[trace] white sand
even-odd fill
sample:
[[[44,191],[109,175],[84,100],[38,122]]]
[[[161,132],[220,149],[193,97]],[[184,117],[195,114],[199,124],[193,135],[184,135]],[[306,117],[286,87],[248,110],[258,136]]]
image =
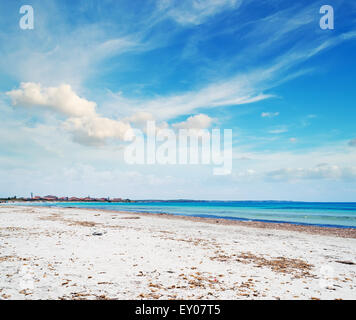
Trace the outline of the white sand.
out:
[[[7,299],[156,299],[269,299],[336,299],[356,299],[356,266],[335,262],[340,261],[356,262],[356,239],[308,234],[285,230],[261,229],[236,225],[223,225],[135,214],[73,209],[16,207],[0,206],[0,299]],[[92,234],[101,231],[101,236]]]

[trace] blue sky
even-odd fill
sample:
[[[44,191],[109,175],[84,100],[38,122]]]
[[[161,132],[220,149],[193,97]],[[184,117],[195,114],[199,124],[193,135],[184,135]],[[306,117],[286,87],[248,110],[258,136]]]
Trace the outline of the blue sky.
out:
[[[356,201],[356,109],[355,102],[356,4],[352,1],[281,1],[212,0],[80,1],[62,1],[1,1],[0,6],[0,112],[2,123],[0,130],[0,196],[27,196],[31,193],[84,196],[119,196],[137,199],[148,198],[177,198],[250,200],[259,199],[323,201]],[[202,114],[212,121],[198,123],[206,129],[233,129],[233,168],[231,176],[214,176],[210,166],[129,165],[124,162],[122,135],[128,126],[140,126],[144,120],[153,119],[160,125],[170,127]],[[19,9],[25,3],[34,8],[34,30],[19,29]],[[334,30],[321,30],[319,9],[325,3],[334,7]]]

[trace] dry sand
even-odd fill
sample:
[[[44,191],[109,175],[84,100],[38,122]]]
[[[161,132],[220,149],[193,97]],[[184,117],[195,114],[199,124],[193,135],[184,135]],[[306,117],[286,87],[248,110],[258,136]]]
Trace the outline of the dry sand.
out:
[[[0,299],[356,299],[356,247],[355,230],[315,228],[259,223],[228,222],[221,220],[175,217],[163,215],[124,213],[85,209],[0,206]]]

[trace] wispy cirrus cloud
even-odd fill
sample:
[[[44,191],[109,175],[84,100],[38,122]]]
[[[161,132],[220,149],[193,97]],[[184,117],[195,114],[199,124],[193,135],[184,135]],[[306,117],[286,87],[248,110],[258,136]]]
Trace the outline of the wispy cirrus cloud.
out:
[[[279,115],[279,112],[262,112],[261,115],[261,117],[266,118],[271,118],[275,117]]]
[[[283,133],[288,132],[288,127],[286,126],[281,125],[269,130],[268,132],[272,134],[279,134]]]
[[[178,23],[185,26],[190,25],[200,25],[213,16],[222,12],[226,10],[230,10],[238,8],[242,4],[243,0],[175,0],[158,0],[158,8],[165,13],[166,16],[172,19]]]
[[[57,85],[63,82],[79,87],[89,77],[97,73],[95,69],[99,62],[116,55],[139,50],[145,50],[142,36],[136,32],[129,33],[109,32],[111,27],[101,22],[91,24],[83,22],[79,25],[74,25],[69,29],[64,14],[59,16],[57,12],[61,10],[55,3],[51,2],[38,6],[35,11],[36,17],[36,27],[29,35],[16,29],[9,32],[0,34],[0,41],[6,43],[6,46],[2,46],[2,58],[0,62],[0,67],[3,73],[7,74],[14,78],[24,82],[40,82],[46,85]]]
[[[351,32],[341,34],[324,41],[317,41],[312,44],[282,53],[271,62],[267,62],[264,66],[252,67],[247,71],[241,72],[223,79],[217,79],[200,88],[186,92],[181,93],[142,99],[130,98],[125,97],[122,93],[118,94],[111,94],[111,100],[107,105],[116,106],[122,115],[127,115],[128,113],[145,112],[154,114],[156,119],[163,120],[169,120],[181,115],[194,113],[202,109],[211,109],[221,107],[242,105],[256,102],[275,97],[275,94],[268,92],[272,89],[284,83],[301,76],[310,71],[301,69],[294,71],[295,67],[323,52],[347,40],[356,38],[356,36]],[[273,113],[264,113],[265,116],[272,115]],[[275,112],[274,116],[279,115]]]

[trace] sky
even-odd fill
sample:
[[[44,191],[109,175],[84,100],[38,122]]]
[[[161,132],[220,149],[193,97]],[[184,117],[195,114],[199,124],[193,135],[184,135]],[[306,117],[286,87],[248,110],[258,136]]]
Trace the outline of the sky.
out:
[[[146,0],[4,1],[0,5],[0,197],[37,195],[117,197],[136,199],[276,200],[315,201],[356,201],[356,62],[356,2],[349,0],[314,1],[258,0]],[[154,120],[159,128],[232,129],[233,163],[231,175],[213,175],[212,165],[134,165],[126,163],[123,156],[125,146],[124,135],[131,128],[143,129],[147,120]],[[19,23],[22,16],[19,12],[21,5],[31,5],[34,13],[34,28],[22,30]],[[322,29],[320,8],[327,4],[334,8],[334,29]]]

